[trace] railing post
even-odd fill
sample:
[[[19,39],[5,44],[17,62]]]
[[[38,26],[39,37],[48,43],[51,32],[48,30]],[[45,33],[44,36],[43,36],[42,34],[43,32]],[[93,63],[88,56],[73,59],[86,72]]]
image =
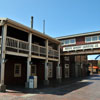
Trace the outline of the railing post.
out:
[[[27,79],[26,86],[25,87],[29,88],[29,77],[31,74],[31,63],[30,65],[31,61],[31,54],[32,42],[32,34],[30,32],[28,37],[29,47],[29,54],[27,60]]]
[[[1,67],[0,65],[1,69],[0,75],[1,73],[0,78],[0,91],[4,91],[3,92],[6,90],[6,86],[4,84],[4,80],[5,66],[5,59],[6,45],[6,41],[7,29],[7,25],[6,24],[2,26],[2,35],[1,48]]]

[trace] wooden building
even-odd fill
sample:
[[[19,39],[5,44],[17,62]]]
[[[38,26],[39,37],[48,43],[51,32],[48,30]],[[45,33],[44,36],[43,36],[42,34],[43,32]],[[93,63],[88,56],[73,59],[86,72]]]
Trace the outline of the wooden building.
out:
[[[4,91],[6,89],[5,86],[6,85],[19,85],[28,86],[29,80],[29,76],[33,75],[37,76],[38,82],[38,84],[45,83],[45,84],[49,84],[49,80],[50,81],[53,79],[61,79],[60,70],[61,69],[59,65],[60,65],[60,42],[57,40],[49,36],[35,30],[26,26],[16,22],[10,19],[6,18],[0,18],[0,49],[1,47],[0,60],[0,91]]]
[[[77,34],[68,36],[64,36],[56,38],[57,39],[60,41],[61,41],[61,62],[63,77],[61,78],[72,77],[72,76],[79,77],[86,76],[87,74],[88,66],[87,55],[98,54],[100,54],[100,31],[95,31],[97,32],[92,32]]]

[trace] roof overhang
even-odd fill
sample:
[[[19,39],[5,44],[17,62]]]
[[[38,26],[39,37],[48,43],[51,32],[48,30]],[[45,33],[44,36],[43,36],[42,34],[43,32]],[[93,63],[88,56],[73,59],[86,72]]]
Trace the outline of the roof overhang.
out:
[[[28,27],[24,25],[10,19],[6,18],[0,18],[0,20],[3,24],[3,22],[7,24],[12,25],[17,27],[21,27],[19,28],[22,29],[37,36],[42,38],[47,39],[58,44],[60,44],[60,41],[47,35],[42,33],[38,31]],[[0,25],[4,25],[2,24],[0,24]]]
[[[100,34],[100,31],[92,31],[94,32],[89,32],[76,34],[72,35],[66,36],[57,37],[56,39],[61,40],[66,39],[79,37],[84,36],[88,36],[93,35]]]

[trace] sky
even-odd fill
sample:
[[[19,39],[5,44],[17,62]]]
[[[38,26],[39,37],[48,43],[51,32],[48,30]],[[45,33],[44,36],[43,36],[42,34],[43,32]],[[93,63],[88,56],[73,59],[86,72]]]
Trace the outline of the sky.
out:
[[[30,20],[31,16],[34,16],[34,29],[39,31],[42,32],[43,32],[43,21],[45,18],[45,30],[46,34],[51,36],[53,37],[57,37],[61,36],[70,35],[74,34],[87,32],[96,31],[100,30],[100,0],[0,0],[0,17],[6,17],[16,21],[30,27]]]
[[[100,55],[100,54],[97,54],[97,55],[88,55],[88,58],[87,58],[88,60],[100,60],[100,56],[99,55]],[[94,58],[98,57],[97,59]],[[98,56],[99,56],[99,57]]]
[[[100,30],[100,0],[0,0],[0,17],[4,17],[9,18],[27,26],[30,27],[31,16],[34,16],[34,29],[39,31],[42,32],[43,32],[43,21],[45,18],[45,33],[53,37],[57,37],[70,35],[87,32],[96,31]],[[97,57],[96,56],[96,55],[94,56],[89,56],[88,60],[89,59]]]

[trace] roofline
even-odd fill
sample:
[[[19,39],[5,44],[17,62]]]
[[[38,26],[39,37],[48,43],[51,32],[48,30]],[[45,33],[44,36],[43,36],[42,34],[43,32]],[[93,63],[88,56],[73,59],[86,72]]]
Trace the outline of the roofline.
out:
[[[60,41],[45,34],[43,34],[43,33],[33,29],[29,27],[19,23],[15,21],[8,18],[0,18],[0,20],[5,21],[6,21],[6,23],[12,24],[16,26],[24,29],[25,30],[30,31],[28,32],[33,33],[39,36],[40,37],[42,37],[46,39],[49,39],[59,44],[60,44]]]
[[[94,31],[90,32],[82,33],[71,35],[58,37],[55,38],[59,40],[60,39],[65,39],[78,37],[83,36],[87,36],[96,34],[100,33],[100,31]]]

